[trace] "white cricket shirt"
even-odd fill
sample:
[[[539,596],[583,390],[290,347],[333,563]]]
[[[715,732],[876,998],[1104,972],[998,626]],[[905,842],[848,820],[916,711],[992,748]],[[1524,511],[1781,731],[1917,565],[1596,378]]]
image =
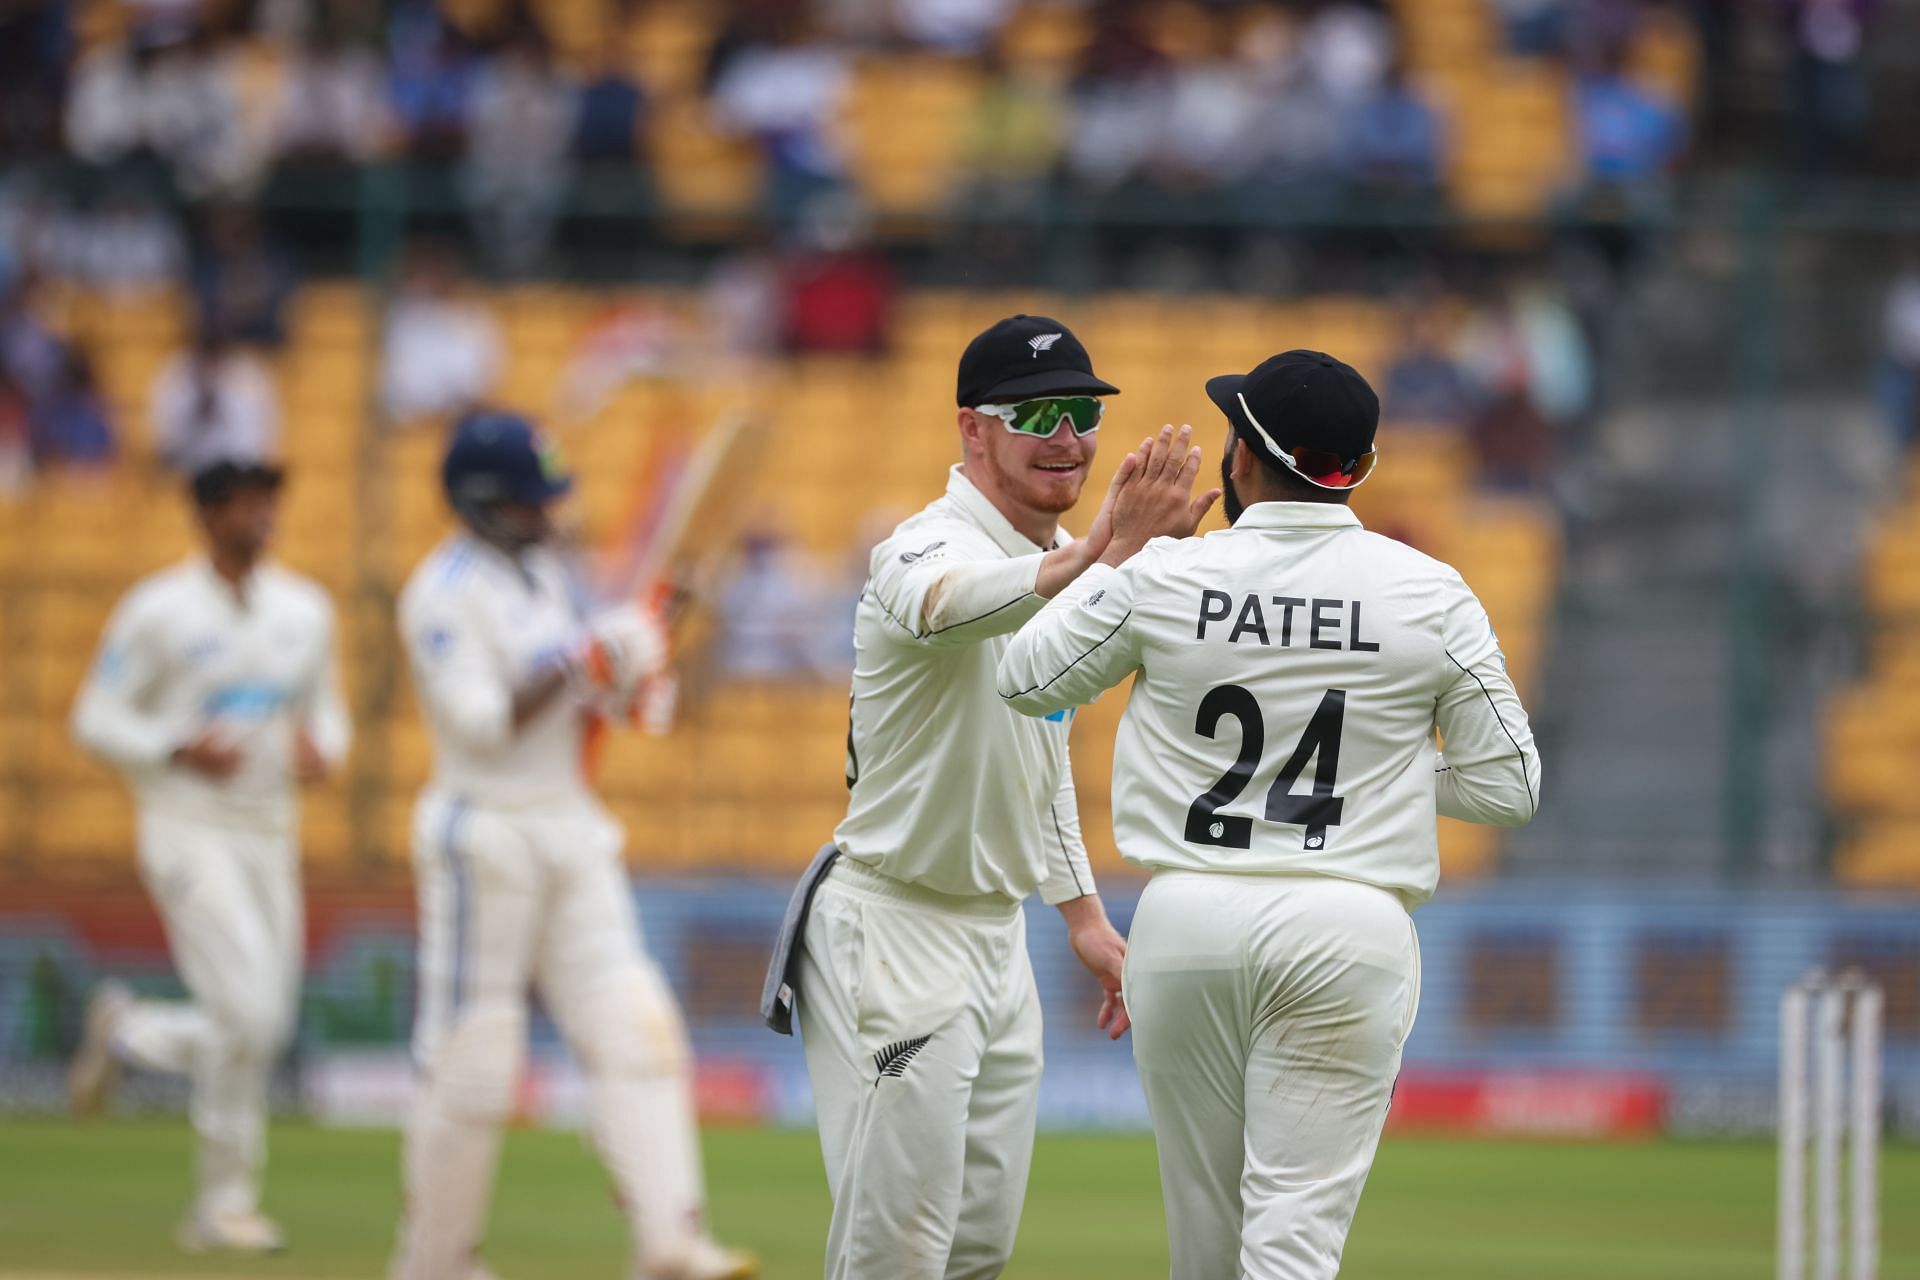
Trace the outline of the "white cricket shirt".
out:
[[[1010,706],[1036,716],[1079,705],[1138,671],[1118,735],[1113,776],[1113,814],[1119,851],[1144,867],[1243,873],[1317,873],[1360,881],[1396,892],[1411,907],[1431,896],[1439,879],[1435,814],[1499,825],[1525,824],[1537,808],[1541,768],[1527,719],[1482,606],[1455,570],[1403,544],[1367,531],[1345,505],[1264,502],[1248,509],[1233,528],[1189,540],[1157,539],[1119,568],[1096,565],[1015,636],[999,669],[999,691]]]
[[[844,855],[898,879],[947,894],[1023,898],[1038,889],[1050,905],[1095,892],[1081,835],[1068,753],[1071,710],[1036,720],[1014,713],[995,693],[995,672],[1012,633],[1045,603],[1033,592],[1044,549],[1027,540],[955,466],[944,496],[902,524],[872,552],[869,580],[857,608],[848,763],[850,807],[834,838]]]
[[[463,531],[444,540],[416,569],[400,595],[400,631],[434,746],[433,784],[486,806],[517,807],[577,796],[588,790],[582,758],[587,715],[570,696],[557,696],[516,733],[511,723],[514,692],[560,664],[581,638],[584,605],[558,555],[538,545],[514,557]]]
[[[180,818],[260,830],[290,831],[299,811],[293,774],[295,733],[303,729],[331,765],[343,760],[349,744],[350,722],[338,689],[334,654],[335,620],[330,600],[318,584],[274,564],[258,565],[238,592],[200,556],[141,579],[117,604],[72,715],[73,736],[85,749],[122,770],[142,807]],[[228,778],[214,779],[171,761],[172,752],[209,730],[242,753],[240,769]]]

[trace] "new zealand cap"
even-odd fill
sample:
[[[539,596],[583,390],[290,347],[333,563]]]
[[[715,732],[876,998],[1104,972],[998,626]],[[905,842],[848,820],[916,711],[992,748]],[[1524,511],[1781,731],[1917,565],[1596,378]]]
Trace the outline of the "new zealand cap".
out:
[[[964,407],[1007,403],[1050,396],[1118,394],[1118,388],[1094,375],[1087,350],[1065,325],[1048,317],[1019,314],[1003,319],[972,339],[960,358],[957,383],[957,405]]]

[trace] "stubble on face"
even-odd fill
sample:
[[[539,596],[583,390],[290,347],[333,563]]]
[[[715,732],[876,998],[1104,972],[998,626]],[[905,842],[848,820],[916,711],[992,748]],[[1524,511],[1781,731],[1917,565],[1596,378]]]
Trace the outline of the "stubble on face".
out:
[[[998,419],[989,419],[992,429],[984,433],[979,458],[992,482],[1007,496],[1027,509],[1057,516],[1077,506],[1097,447],[1097,433],[1076,437],[1064,423],[1052,438],[1040,440],[1008,433]]]

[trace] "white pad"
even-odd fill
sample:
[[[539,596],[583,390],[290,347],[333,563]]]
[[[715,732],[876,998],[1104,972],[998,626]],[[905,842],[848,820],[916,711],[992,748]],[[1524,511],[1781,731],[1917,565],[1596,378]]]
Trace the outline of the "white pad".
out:
[[[451,1115],[496,1123],[511,1118],[518,1083],[526,1053],[526,1016],[524,1008],[512,1005],[471,1008],[458,1013],[424,1060],[422,1088]]]
[[[589,1073],[634,1077],[653,1077],[685,1074],[691,1065],[691,1051],[680,1011],[657,966],[641,962],[603,979],[588,1001],[591,1012],[577,1048]]]
[[[641,962],[605,979],[589,999],[589,1027],[578,1047],[591,1080],[591,1137],[613,1179],[629,1223],[637,1276],[672,1275],[704,1241],[704,1190],[691,1078],[691,1055],[680,1013],[657,966]]]
[[[502,1124],[511,1116],[526,1045],[525,1011],[520,1006],[500,1005],[461,1011],[428,1053],[406,1138],[405,1165],[407,1215],[393,1272],[397,1280],[462,1280],[481,1241],[497,1161]]]

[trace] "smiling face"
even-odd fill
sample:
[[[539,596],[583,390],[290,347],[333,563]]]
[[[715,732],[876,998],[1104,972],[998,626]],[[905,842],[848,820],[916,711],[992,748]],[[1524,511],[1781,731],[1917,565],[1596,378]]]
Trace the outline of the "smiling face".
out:
[[[1079,437],[1064,423],[1046,439],[1010,432],[999,418],[970,409],[959,410],[959,424],[964,442],[967,474],[974,484],[1005,510],[1004,502],[1034,516],[1056,517],[1076,506],[1097,450],[1098,431]]]

